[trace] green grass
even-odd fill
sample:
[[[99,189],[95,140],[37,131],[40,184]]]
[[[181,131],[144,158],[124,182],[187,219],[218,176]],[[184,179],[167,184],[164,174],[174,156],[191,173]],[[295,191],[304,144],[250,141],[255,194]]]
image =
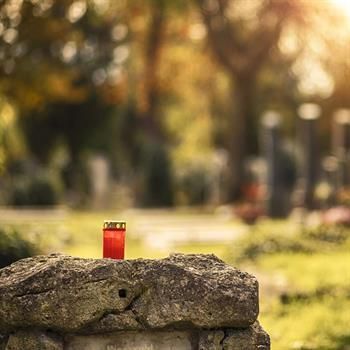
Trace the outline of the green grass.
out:
[[[297,349],[340,350],[344,350],[349,348],[350,333],[349,329],[350,319],[350,299],[343,297],[325,297],[319,300],[314,300],[294,302],[288,305],[275,304],[270,306],[269,310],[262,312],[260,316],[260,321],[271,337],[272,349],[280,350],[289,349]]]
[[[104,219],[119,216],[112,212],[93,213],[89,212],[73,212],[67,218],[65,224],[66,228],[70,234],[70,238],[66,245],[62,246],[62,252],[70,255],[84,257],[100,258],[102,253],[102,224]],[[207,244],[188,244],[166,249],[157,249],[144,245],[142,241],[134,237],[133,233],[128,230],[126,237],[126,249],[125,254],[127,259],[144,258],[160,258],[165,257],[174,252],[189,253],[201,253],[206,254],[213,253],[220,257],[224,257],[226,253],[227,245],[223,244],[217,244],[213,245]],[[132,222],[128,221],[128,225],[132,226]]]
[[[134,233],[131,229],[135,226],[133,221],[139,215],[137,212],[131,214],[112,211],[93,212],[89,211],[68,211],[65,215],[61,216],[48,218],[44,216],[41,219],[40,212],[34,215],[17,220],[6,220],[6,222],[1,222],[0,225],[13,227],[24,233],[29,240],[37,242],[44,252],[50,253],[57,252],[87,258],[100,258],[102,255],[102,227],[104,219],[117,218],[122,217],[127,220],[126,250],[125,254],[127,259],[144,258],[160,258],[168,256],[171,253],[179,252],[186,253],[202,253],[206,254],[213,253],[222,258],[226,255],[227,244],[196,244],[192,243],[186,244],[180,246],[159,248],[146,246]],[[179,219],[190,219],[192,215],[197,215],[197,211],[191,211],[177,210],[173,212],[166,212],[167,217]],[[164,211],[154,212],[152,211],[149,219],[161,217]],[[208,216],[204,213],[203,220],[210,219],[210,213]],[[141,215],[146,215],[143,211]]]
[[[290,253],[267,256],[257,262],[257,266],[263,271],[276,274],[282,274],[288,281],[289,289],[296,292],[312,293],[320,289],[331,288],[349,288],[350,293],[350,252],[338,251],[321,254],[304,254],[298,253],[292,254]]]
[[[236,243],[234,252],[229,257],[231,263],[238,263],[241,268],[252,272],[257,275],[260,283],[260,321],[271,337],[272,349],[279,350],[309,350],[313,349],[326,350],[350,350],[350,252],[349,248],[350,230],[337,228],[321,228],[310,233],[303,230],[286,229],[281,230],[281,222],[271,222],[256,228],[249,234]],[[331,238],[334,232],[334,240]]]

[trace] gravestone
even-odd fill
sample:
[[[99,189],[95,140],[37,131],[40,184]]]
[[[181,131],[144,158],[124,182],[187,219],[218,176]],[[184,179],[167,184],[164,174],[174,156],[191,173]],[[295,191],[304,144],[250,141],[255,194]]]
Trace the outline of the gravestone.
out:
[[[333,136],[333,149],[334,154],[337,158],[338,162],[338,185],[340,189],[349,188],[350,184],[350,109],[339,109],[334,113]]]
[[[258,323],[258,283],[254,276],[231,267],[212,255],[189,255],[175,254],[165,259],[155,260],[139,259],[133,260],[83,259],[54,254],[24,259],[0,270],[0,349],[11,350],[129,350],[165,350],[169,349],[184,350],[200,349],[205,350],[225,349],[266,350],[270,349],[269,337]]]
[[[299,129],[302,154],[301,170],[303,198],[303,204],[305,208],[312,210],[316,208],[315,190],[319,177],[319,172],[320,168],[319,159],[318,130],[318,120],[321,114],[321,108],[316,104],[310,103],[306,103],[299,106],[298,113],[300,118],[299,125]]]
[[[107,158],[103,156],[99,155],[95,155],[90,158],[88,163],[89,167],[90,176],[89,176],[91,184],[92,206],[97,209],[106,207],[106,198],[108,198],[108,194],[110,189],[110,164]]]
[[[267,190],[266,199],[266,209],[268,216],[275,218],[283,217],[285,213],[284,206],[285,208],[285,202],[284,189],[281,170],[283,165],[281,162],[282,161],[281,152],[281,142],[280,131],[281,125],[280,121],[281,117],[277,112],[271,111],[267,111],[263,116],[262,120],[263,130],[263,146],[264,154],[267,166],[266,183]]]

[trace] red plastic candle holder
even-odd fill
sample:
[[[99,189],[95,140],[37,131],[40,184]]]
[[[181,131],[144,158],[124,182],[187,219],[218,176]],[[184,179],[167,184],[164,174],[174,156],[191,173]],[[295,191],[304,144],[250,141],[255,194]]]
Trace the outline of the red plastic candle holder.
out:
[[[105,221],[103,227],[103,258],[120,259],[124,259],[125,243],[126,223],[121,221]]]

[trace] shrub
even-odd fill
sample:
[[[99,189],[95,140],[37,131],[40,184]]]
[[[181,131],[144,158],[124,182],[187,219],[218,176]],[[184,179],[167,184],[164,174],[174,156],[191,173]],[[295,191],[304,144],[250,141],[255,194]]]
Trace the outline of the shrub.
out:
[[[172,166],[168,150],[161,144],[155,142],[151,142],[146,145],[144,150],[143,169],[142,168],[144,184],[142,204],[146,206],[156,207],[173,206],[173,191]]]
[[[58,203],[59,197],[59,192],[58,188],[52,179],[46,176],[38,176],[33,178],[29,185],[28,192],[29,201],[31,205],[53,205]]]
[[[9,204],[17,206],[23,206],[28,205],[29,202],[28,184],[26,180],[19,178],[21,179],[15,179],[12,188],[10,192],[10,195]]]
[[[26,240],[20,232],[14,229],[8,229],[0,228],[0,268],[4,267],[20,259],[28,257],[39,254],[39,250],[37,246],[30,241]]]
[[[306,238],[321,242],[325,242],[337,244],[340,244],[346,241],[350,237],[349,230],[345,226],[339,225],[320,225],[319,227],[307,229],[303,231],[303,236]]]
[[[60,196],[60,187],[57,182],[46,174],[39,174],[31,177],[25,176],[19,176],[14,179],[12,191],[10,199],[10,204],[17,206],[39,206],[54,205],[58,203]]]
[[[289,253],[309,253],[328,252],[335,249],[340,245],[350,238],[349,230],[342,226],[329,226],[323,225],[313,228],[292,227],[292,231],[285,228],[291,223],[285,222],[281,225],[272,222],[269,224],[258,224],[248,233],[235,241],[233,251],[230,256],[235,262],[239,262],[249,260],[256,260],[261,256],[266,254]]]
[[[249,233],[236,241],[233,256],[234,261],[239,262],[246,260],[254,260],[265,254],[272,254],[285,252],[286,253],[293,253],[297,252],[310,253],[314,252],[314,248],[311,242],[301,239],[299,235],[293,235],[277,232],[273,230],[269,232],[258,228],[253,230]]]
[[[178,180],[178,188],[180,192],[184,194],[185,205],[202,205],[207,203],[210,196],[211,180],[207,170],[198,166],[194,165],[186,169],[182,175]]]

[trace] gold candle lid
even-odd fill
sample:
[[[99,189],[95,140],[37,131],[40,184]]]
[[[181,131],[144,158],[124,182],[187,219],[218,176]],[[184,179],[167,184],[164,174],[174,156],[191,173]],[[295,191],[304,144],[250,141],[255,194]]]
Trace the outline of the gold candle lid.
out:
[[[116,229],[125,230],[126,228],[126,222],[124,221],[109,220],[105,220],[103,225],[103,229]]]

